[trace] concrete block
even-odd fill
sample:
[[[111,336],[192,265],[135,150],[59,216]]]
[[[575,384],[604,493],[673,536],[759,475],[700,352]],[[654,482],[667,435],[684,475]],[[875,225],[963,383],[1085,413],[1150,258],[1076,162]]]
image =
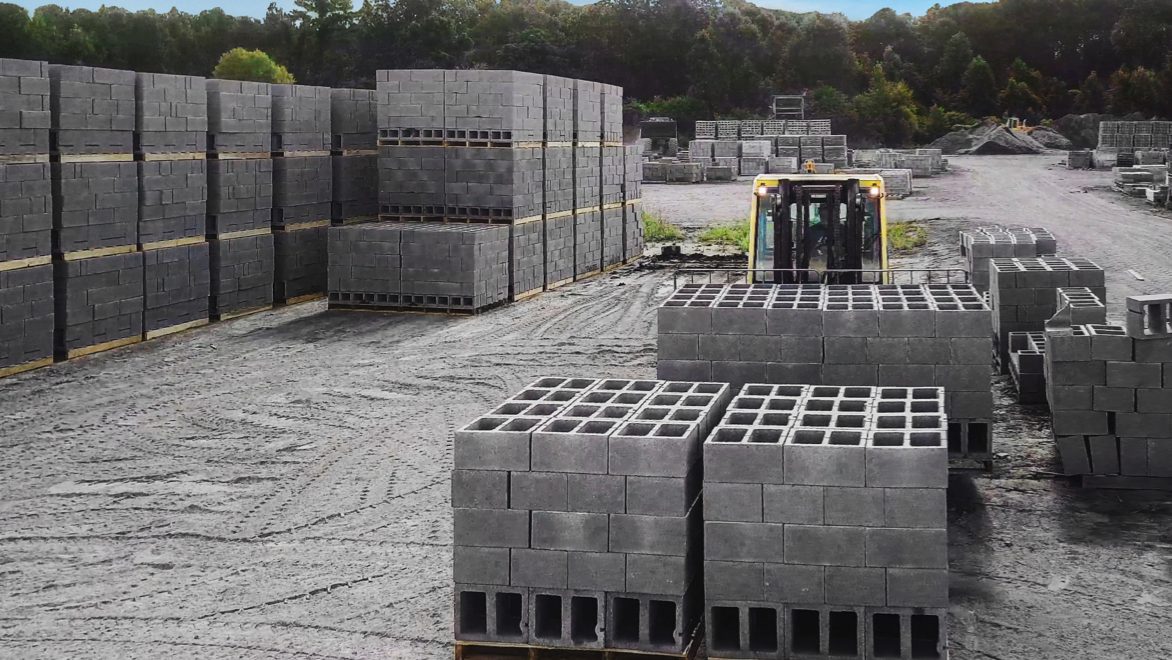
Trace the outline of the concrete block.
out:
[[[510,549],[502,548],[453,546],[453,578],[456,583],[476,583],[492,585],[509,585]]]
[[[509,473],[504,471],[484,470],[453,470],[451,476],[451,505],[456,508],[489,509],[509,509]]]
[[[568,552],[568,588],[601,591],[626,591],[626,555],[606,552]]]
[[[924,569],[890,568],[886,571],[887,591],[887,605],[891,607],[938,608],[947,608],[949,603],[948,594],[948,571],[940,569]]]
[[[567,553],[562,551],[540,550],[515,548],[510,551],[510,581],[513,586],[565,589],[567,584],[568,564]]]
[[[765,599],[764,576],[764,564],[744,562],[704,561],[704,579],[706,587],[705,597],[708,601],[715,599],[759,601]]]
[[[784,564],[766,564],[764,568],[764,577],[765,599],[770,602],[819,604],[825,602],[825,570],[824,566]]]
[[[567,475],[562,473],[534,472],[513,472],[509,479],[509,508],[527,510],[554,511],[568,511]],[[554,585],[521,585],[525,586],[556,586]]]
[[[668,517],[629,515],[610,515],[610,537],[609,552],[616,552],[671,556],[684,556],[688,546],[688,517]]]
[[[773,523],[791,523],[816,525],[825,523],[825,489],[821,486],[783,485],[775,485],[765,484],[763,488],[763,521]]]
[[[827,487],[824,491],[825,524],[830,525],[863,526],[883,526],[885,517],[884,488]]]
[[[527,546],[538,549],[592,551],[597,552],[606,551],[608,547],[608,525],[607,516],[603,514],[585,513],[532,511],[532,538],[527,540]]]
[[[529,546],[530,526],[528,512],[511,510],[453,508],[453,542],[457,546],[525,548]]]
[[[784,554],[786,563],[828,566],[868,566],[867,541],[868,535],[875,530],[859,527],[831,526],[785,525]]]
[[[685,557],[635,554],[628,554],[626,561],[626,590],[636,593],[649,593],[667,595],[683,595],[692,582],[692,576],[688,568]]]
[[[785,559],[784,532],[786,526],[781,524],[724,522],[704,521],[705,541],[704,556],[706,560],[721,561],[782,563]]]
[[[533,429],[541,422],[541,418],[515,418],[486,416],[474,420],[454,434],[454,464],[457,469],[487,469],[525,471],[529,470],[530,437]]]
[[[866,542],[866,565],[873,567],[896,568],[934,568],[947,569],[947,530],[927,529],[904,529],[870,528],[865,530]]]
[[[914,528],[947,529],[947,505],[946,488],[892,488],[884,490],[884,502],[885,512],[883,526],[894,528]]]
[[[795,429],[787,438],[784,447],[784,466],[785,482],[798,485],[847,486],[865,486],[865,440],[861,432],[855,431],[820,429]]]
[[[566,510],[585,513],[622,513],[626,512],[625,493],[626,477],[594,474],[572,474],[566,474],[567,490],[567,506]],[[586,587],[570,587],[574,588],[588,588]]]
[[[711,521],[742,522],[763,522],[763,505],[762,484],[735,484],[710,482],[705,484],[703,493],[704,503],[704,519]]]
[[[886,571],[882,568],[827,566],[825,570],[825,599],[827,604],[855,606],[881,606],[887,604],[887,580]]]

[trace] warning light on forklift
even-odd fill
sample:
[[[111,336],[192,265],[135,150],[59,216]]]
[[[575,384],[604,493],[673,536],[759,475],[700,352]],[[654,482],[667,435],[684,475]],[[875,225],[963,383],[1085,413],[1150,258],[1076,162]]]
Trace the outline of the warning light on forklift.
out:
[[[872,186],[869,190],[869,196],[872,198],[876,198],[880,197],[880,188],[877,186]]]
[[[763,185],[758,188],[757,192],[758,196],[762,197],[766,197],[768,194],[768,190],[767,186]]]

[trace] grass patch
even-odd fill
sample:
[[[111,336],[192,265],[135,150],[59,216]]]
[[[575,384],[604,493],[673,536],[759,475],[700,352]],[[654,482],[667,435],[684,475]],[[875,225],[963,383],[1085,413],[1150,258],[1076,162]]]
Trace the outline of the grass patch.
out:
[[[644,224],[644,238],[646,242],[660,242],[679,241],[684,239],[684,233],[676,226],[670,223],[661,217],[648,211],[644,211],[642,216]]]
[[[732,223],[710,227],[698,235],[699,242],[706,244],[734,246],[739,248],[744,253],[749,252],[750,224],[748,218]]]
[[[928,241],[928,233],[926,228],[921,225],[911,222],[897,222],[888,224],[888,240],[890,249],[897,251],[910,251],[925,246]]]

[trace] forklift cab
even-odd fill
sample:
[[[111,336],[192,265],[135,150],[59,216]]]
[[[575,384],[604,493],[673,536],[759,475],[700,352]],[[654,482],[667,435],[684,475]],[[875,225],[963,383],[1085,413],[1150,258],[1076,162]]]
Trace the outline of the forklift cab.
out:
[[[795,175],[762,175],[755,178],[751,214],[749,281],[771,283],[807,283],[822,282],[838,284],[885,283],[888,266],[884,187],[882,179],[876,175],[867,176],[799,174]]]

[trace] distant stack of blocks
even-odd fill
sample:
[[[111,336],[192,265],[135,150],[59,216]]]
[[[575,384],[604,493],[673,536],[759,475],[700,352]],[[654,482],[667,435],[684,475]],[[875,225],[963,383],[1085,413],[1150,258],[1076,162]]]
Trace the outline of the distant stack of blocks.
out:
[[[689,145],[689,158],[691,162],[700,164],[707,168],[728,168],[741,176],[754,176],[766,173],[791,174],[799,171],[803,163],[810,161],[836,168],[844,168],[847,164],[847,144],[845,135],[807,135],[803,134],[747,135],[743,129],[748,122],[742,123],[742,139],[714,139],[696,138]],[[763,130],[758,125],[755,130]]]
[[[455,434],[452,482],[455,635],[457,640],[501,642],[560,648],[605,648],[678,653],[689,646],[701,613],[701,446],[727,405],[730,392],[726,384],[648,381],[542,378]]]
[[[846,387],[747,384],[731,402],[722,421],[704,443],[704,575],[707,645],[711,658],[945,658],[948,590],[946,487],[949,483],[944,392],[940,388]]]
[[[51,262],[53,251],[53,198],[49,159],[50,91],[47,63],[0,59],[0,151],[0,377],[52,363],[54,351],[54,268]]]
[[[292,302],[324,293],[326,272],[326,224],[375,218],[377,211],[375,91],[337,90],[240,82],[0,59],[0,299],[0,376],[129,344],[272,306],[273,301]],[[280,160],[280,203],[274,208],[274,152]],[[331,195],[334,161],[342,163],[340,195]],[[341,109],[336,127],[331,118],[334,105]],[[278,113],[274,126],[273,95]]]
[[[1050,256],[1057,254],[1057,242],[1053,235],[1045,228],[1006,228],[995,226],[983,226],[968,230],[962,230],[959,234],[961,256],[965,257],[967,270],[970,274],[970,283],[981,292],[989,291],[990,273],[989,262],[995,258],[1016,258]]]
[[[1047,328],[1045,357],[1047,393],[1053,415],[1053,431],[1065,473],[1119,476],[1131,479],[1172,477],[1172,294],[1127,298],[1127,327],[1097,324],[1084,325],[1059,323],[1062,313]]]
[[[735,384],[760,383],[887,387],[943,387],[947,393],[948,449],[953,456],[984,460],[992,458],[991,421],[993,404],[990,386],[990,309],[969,285],[694,285],[678,289],[658,310],[658,377],[665,379],[720,381]]]
[[[639,171],[626,162],[635,153],[622,147],[621,88],[597,83],[512,71],[379,70],[378,75],[379,215],[383,221],[429,223],[413,232],[444,231],[437,223],[498,224],[509,231],[504,257],[508,264],[508,288],[498,300],[485,300],[485,306],[522,299],[617,266],[641,254],[642,243],[630,240],[639,221],[630,211],[639,201],[630,175]],[[346,305],[344,298],[390,299],[388,291],[341,291],[330,289],[331,305]],[[421,291],[393,291],[398,307],[424,306],[413,301],[435,295]]]
[[[1105,299],[1105,272],[1090,260],[1074,257],[1035,257],[1029,258],[991,259],[990,302],[992,308],[993,338],[996,347],[994,356],[1003,374],[1009,374],[1010,332],[1043,332],[1047,321],[1058,311],[1055,289],[1068,287],[1087,288],[1101,301]]]

